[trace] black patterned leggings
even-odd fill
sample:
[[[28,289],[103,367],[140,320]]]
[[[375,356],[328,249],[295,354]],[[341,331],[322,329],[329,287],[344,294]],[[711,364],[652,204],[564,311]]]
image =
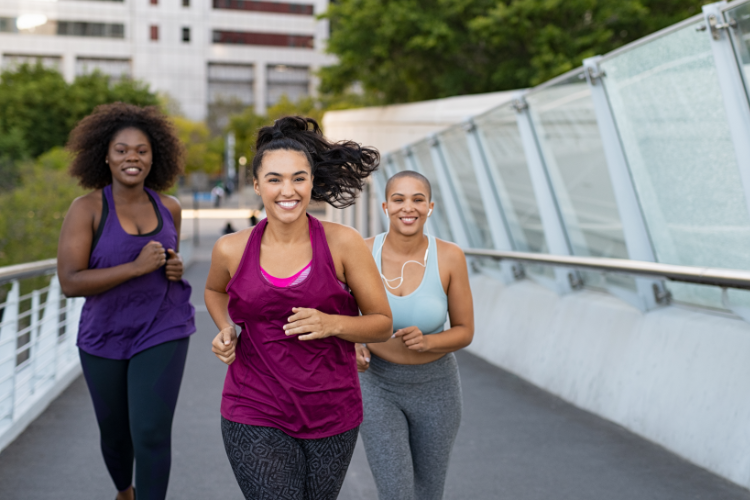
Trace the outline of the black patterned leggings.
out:
[[[222,417],[221,424],[223,438],[227,455],[241,490],[247,500],[335,500],[343,483],[356,444],[359,427],[331,437],[316,439],[303,439],[291,437],[279,429],[235,423]]]

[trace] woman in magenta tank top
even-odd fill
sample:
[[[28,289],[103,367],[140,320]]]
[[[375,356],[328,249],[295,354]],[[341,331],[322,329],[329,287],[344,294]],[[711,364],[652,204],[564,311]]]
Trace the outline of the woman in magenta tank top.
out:
[[[221,408],[221,424],[226,451],[240,488],[247,499],[330,500],[337,498],[355,445],[362,416],[362,402],[357,371],[354,342],[385,342],[393,331],[390,308],[375,265],[362,238],[350,227],[319,221],[305,212],[311,200],[325,201],[337,207],[351,206],[367,177],[378,167],[378,151],[350,142],[330,143],[323,137],[317,123],[310,118],[286,117],[259,131],[253,163],[254,189],[262,198],[267,215],[256,227],[222,237],[215,245],[204,297],[208,310],[220,331],[213,342],[213,352],[228,365]],[[237,337],[235,325],[242,330]]]
[[[168,119],[156,108],[116,103],[98,107],[93,114],[81,121],[71,134],[68,146],[75,156],[70,169],[82,186],[94,191],[73,201],[63,223],[58,251],[58,273],[62,290],[68,297],[83,296],[86,300],[81,316],[77,343],[84,375],[90,391],[101,435],[101,448],[105,463],[118,492],[117,500],[134,500],[133,476],[134,466],[139,500],[163,500],[166,496],[171,463],[171,426],[187,353],[189,337],[195,330],[189,285],[182,279],[183,265],[178,252],[181,210],[176,198],[158,193],[172,186],[182,167],[182,147]],[[78,496],[82,498],[90,491],[83,489]]]

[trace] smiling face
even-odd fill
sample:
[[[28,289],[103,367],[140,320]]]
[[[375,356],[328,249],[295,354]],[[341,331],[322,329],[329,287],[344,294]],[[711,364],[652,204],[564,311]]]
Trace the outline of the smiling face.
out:
[[[128,186],[135,186],[143,183],[150,172],[153,159],[153,155],[150,141],[144,132],[135,128],[127,128],[120,131],[115,135],[110,143],[106,160],[112,173],[113,183],[118,183]]]
[[[261,196],[269,219],[275,219],[285,223],[290,223],[295,221],[305,214],[311,198],[313,183],[311,168],[306,156],[299,151],[281,150],[273,150],[264,154],[254,182],[255,192]]]
[[[412,177],[403,177],[394,180],[387,194],[387,200],[383,204],[383,210],[387,209],[391,225],[390,230],[406,235],[421,234],[429,212],[434,206],[434,202],[429,201],[428,195],[429,191],[428,187],[421,181]]]

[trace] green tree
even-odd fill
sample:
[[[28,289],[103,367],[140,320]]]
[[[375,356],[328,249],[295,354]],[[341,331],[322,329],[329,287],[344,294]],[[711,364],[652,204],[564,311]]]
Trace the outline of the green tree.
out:
[[[325,16],[331,21],[332,31],[327,50],[338,57],[338,63],[321,70],[321,91],[329,96],[345,95],[355,85],[361,85],[365,101],[381,103],[395,103],[526,87],[538,84],[580,65],[584,58],[607,52],[698,12],[705,0],[358,0],[343,0],[331,4]]]
[[[211,137],[208,127],[204,122],[195,122],[183,117],[175,116],[172,120],[177,130],[178,136],[185,146],[186,160],[185,173],[204,172],[208,174],[217,174],[222,172],[223,146],[223,137]]]
[[[36,158],[50,149],[65,145],[69,133],[78,121],[92,112],[95,107],[101,104],[119,101],[140,105],[158,105],[157,96],[142,82],[126,79],[113,83],[109,77],[98,72],[79,77],[69,85],[56,70],[37,65],[24,65],[0,72],[0,137],[5,136],[6,140],[0,140],[0,156],[14,156],[8,152],[15,149]]]
[[[85,192],[68,173],[67,169],[70,159],[67,153],[59,147],[41,156],[35,161],[26,161],[21,164],[21,184],[12,191],[0,194],[0,266],[16,264],[55,257],[57,249],[60,226],[72,200]]]

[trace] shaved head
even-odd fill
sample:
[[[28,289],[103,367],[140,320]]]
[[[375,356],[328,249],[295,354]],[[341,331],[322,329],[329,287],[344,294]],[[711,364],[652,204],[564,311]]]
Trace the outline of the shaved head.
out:
[[[394,185],[399,179],[404,178],[412,178],[417,180],[421,182],[425,185],[427,193],[428,200],[431,200],[431,184],[429,180],[423,175],[415,171],[409,170],[405,170],[397,173],[388,179],[385,189],[385,193],[386,199],[388,199],[389,193]]]

